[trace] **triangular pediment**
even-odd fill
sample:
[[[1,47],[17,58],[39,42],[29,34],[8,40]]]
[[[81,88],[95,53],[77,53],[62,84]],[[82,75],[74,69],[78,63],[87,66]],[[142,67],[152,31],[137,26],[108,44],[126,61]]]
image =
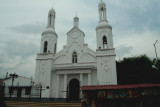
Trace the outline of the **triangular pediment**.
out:
[[[67,32],[67,35],[76,29],[77,30],[82,33],[83,33],[84,37],[85,36],[84,32],[77,27],[75,25],[71,30]]]

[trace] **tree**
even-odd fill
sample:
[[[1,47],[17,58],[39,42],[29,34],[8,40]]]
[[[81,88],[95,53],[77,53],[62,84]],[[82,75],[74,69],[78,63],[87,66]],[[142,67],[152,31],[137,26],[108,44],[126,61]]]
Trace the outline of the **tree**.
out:
[[[160,83],[160,81],[158,77],[160,76],[160,72],[155,72],[155,69],[152,67],[153,63],[154,65],[153,60],[151,60],[148,56],[144,55],[140,55],[140,56],[131,57],[127,58],[122,59],[124,60],[118,61],[117,62],[117,74],[118,84],[131,84],[148,83]]]
[[[155,67],[157,72],[160,71],[160,59],[157,60],[156,58],[153,59],[154,67]]]

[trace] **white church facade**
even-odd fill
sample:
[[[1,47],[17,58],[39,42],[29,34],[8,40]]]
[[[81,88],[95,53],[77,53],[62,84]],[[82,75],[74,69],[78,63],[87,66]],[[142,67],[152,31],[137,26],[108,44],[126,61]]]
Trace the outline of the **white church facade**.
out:
[[[84,40],[85,36],[84,32],[79,28],[79,18],[76,16],[74,19],[74,25],[72,29],[67,33],[67,43],[60,52],[57,53],[57,42],[58,36],[55,29],[55,21],[56,13],[53,8],[49,11],[48,16],[48,23],[46,28],[43,32],[41,36],[41,40],[40,53],[37,54],[36,63],[35,82],[42,84],[43,89],[42,92],[42,98],[53,98],[57,99],[61,98],[65,99],[68,98],[71,100],[78,100],[81,96],[81,87],[85,85],[116,85],[117,83],[116,65],[115,60],[115,49],[113,46],[113,41],[112,28],[109,24],[107,20],[106,13],[106,6],[104,2],[100,2],[98,7],[99,17],[99,22],[96,28],[96,34],[97,50],[90,50]]]

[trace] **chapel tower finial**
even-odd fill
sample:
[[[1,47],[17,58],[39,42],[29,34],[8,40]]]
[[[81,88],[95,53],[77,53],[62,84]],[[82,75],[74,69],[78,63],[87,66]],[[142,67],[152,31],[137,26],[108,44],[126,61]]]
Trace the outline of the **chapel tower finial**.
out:
[[[76,16],[74,18],[74,26],[79,27],[79,18],[77,17],[77,13],[76,11]]]
[[[40,52],[43,53],[51,53],[56,54],[57,46],[57,40],[58,36],[55,30],[55,14],[56,14],[54,9],[53,8],[53,7],[49,10],[48,15],[48,21],[46,29],[42,32],[41,45]]]
[[[55,22],[55,13],[56,15],[54,8],[53,10],[53,6],[52,9],[51,8],[48,14],[48,21],[47,28],[51,27],[54,28]]]
[[[99,9],[99,21],[107,21],[106,12],[106,4],[101,0],[101,2],[100,2],[98,7]]]

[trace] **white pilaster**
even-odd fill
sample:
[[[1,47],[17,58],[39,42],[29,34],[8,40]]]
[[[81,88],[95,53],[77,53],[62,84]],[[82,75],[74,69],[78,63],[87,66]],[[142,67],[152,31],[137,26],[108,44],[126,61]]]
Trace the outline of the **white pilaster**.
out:
[[[88,85],[91,85],[91,73],[88,73]]]
[[[56,93],[56,98],[59,98],[59,74],[57,74],[57,78],[56,85],[57,85],[56,90],[57,88]]]
[[[84,74],[80,73],[80,87],[84,86],[83,85],[83,75]],[[82,90],[80,93],[80,98],[82,98]]]
[[[66,98],[67,90],[67,74],[64,74],[64,98]]]
[[[83,74],[81,72],[80,77],[80,83],[82,84],[80,84],[82,88],[83,84]]]

